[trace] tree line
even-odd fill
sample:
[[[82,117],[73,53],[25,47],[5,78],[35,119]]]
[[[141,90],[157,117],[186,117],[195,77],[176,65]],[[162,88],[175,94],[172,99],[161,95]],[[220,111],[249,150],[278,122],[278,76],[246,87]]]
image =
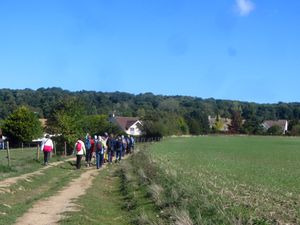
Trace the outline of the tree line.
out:
[[[57,88],[41,88],[36,90],[26,89],[22,90],[0,89],[0,124],[4,131],[13,129],[15,118],[11,118],[13,113],[17,114],[16,111],[22,109],[18,116],[25,114],[26,109],[29,109],[28,115],[37,118],[46,118],[48,121],[47,127],[49,132],[64,134],[62,136],[69,144],[80,135],[87,131],[97,133],[107,131],[121,132],[116,130],[118,129],[108,122],[108,117],[113,111],[117,115],[139,117],[143,120],[144,124],[143,128],[146,135],[151,136],[158,136],[192,134],[204,134],[212,132],[218,132],[217,125],[212,128],[209,125],[208,116],[220,118],[230,118],[232,121],[229,132],[233,133],[262,134],[261,124],[263,120],[271,120],[284,119],[289,120],[290,124],[289,129],[291,133],[296,135],[300,133],[300,127],[299,123],[300,115],[300,103],[288,103],[280,102],[276,104],[261,104],[229,100],[220,100],[211,98],[207,99],[203,99],[198,97],[182,96],[173,96],[155,95],[151,93],[145,93],[136,95],[122,92],[111,92],[81,91],[73,92]],[[40,129],[32,133],[40,133]]]

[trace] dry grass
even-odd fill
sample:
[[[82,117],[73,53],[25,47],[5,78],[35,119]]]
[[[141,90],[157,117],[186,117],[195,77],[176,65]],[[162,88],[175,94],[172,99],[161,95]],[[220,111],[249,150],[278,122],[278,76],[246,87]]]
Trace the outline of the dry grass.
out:
[[[176,219],[174,223],[174,225],[193,225],[193,222],[189,216],[189,213],[187,211],[183,210],[179,211],[175,211],[174,219],[175,218]]]
[[[164,202],[164,201],[163,197],[164,198],[163,194],[164,190],[163,187],[157,184],[154,183],[152,184],[148,187],[149,193],[157,206],[161,207],[162,206]]]

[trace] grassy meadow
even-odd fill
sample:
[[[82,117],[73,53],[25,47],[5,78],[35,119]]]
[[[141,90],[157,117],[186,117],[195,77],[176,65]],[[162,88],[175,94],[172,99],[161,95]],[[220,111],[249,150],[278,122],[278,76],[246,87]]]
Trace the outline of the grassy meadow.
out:
[[[162,174],[152,178],[160,186],[161,192],[171,189],[175,195],[182,194],[175,206],[180,207],[187,212],[196,224],[300,224],[300,138],[274,137],[223,136],[203,136],[201,137],[179,138],[171,138],[150,147],[150,162],[158,167]]]

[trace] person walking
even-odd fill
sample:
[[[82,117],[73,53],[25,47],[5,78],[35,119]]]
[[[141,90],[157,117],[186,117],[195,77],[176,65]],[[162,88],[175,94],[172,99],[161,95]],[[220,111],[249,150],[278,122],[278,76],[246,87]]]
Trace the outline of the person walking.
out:
[[[51,140],[49,135],[47,134],[43,140],[42,139],[41,148],[42,152],[43,150],[44,156],[44,165],[47,166],[49,162],[50,154],[53,149],[53,144],[52,140]]]
[[[116,162],[121,161],[122,156],[122,152],[123,146],[122,138],[119,136],[116,141],[116,149],[115,147],[116,151],[116,157],[115,162],[118,163]]]
[[[95,139],[91,139],[93,138],[91,136],[90,141],[91,145],[89,158],[90,166],[92,163],[92,159],[94,159],[93,161],[95,162],[95,142],[97,141],[97,137],[95,134]]]
[[[133,136],[130,136],[130,147],[131,145],[130,149],[130,153],[133,153],[134,152],[135,144],[135,140]]]
[[[121,152],[122,157],[124,157],[126,152],[127,146],[126,136],[125,138],[123,134],[122,136],[122,154]]]
[[[92,155],[92,151],[91,147],[92,149],[91,141],[91,137],[88,133],[86,136],[85,143],[86,154],[85,156],[86,166],[89,167],[90,165]]]
[[[108,161],[111,164],[112,163],[113,153],[115,149],[115,146],[116,142],[114,138],[114,136],[115,135],[111,134],[110,135],[108,138],[106,143],[107,147]]]
[[[81,162],[83,155],[86,155],[86,150],[85,145],[81,139],[80,137],[75,144],[74,148],[74,152],[76,155],[76,168],[79,169],[81,168]]]
[[[95,144],[96,150],[95,148],[96,152],[95,150],[96,156],[96,165],[97,169],[101,168],[101,167],[103,163],[104,148],[102,143],[102,139],[100,135],[97,140],[96,138],[95,140]]]
[[[108,159],[107,154],[107,144],[106,146],[108,135],[107,137],[107,133],[104,134],[106,135],[101,138],[102,139],[101,143],[102,141],[102,146],[104,154],[103,157],[103,163],[107,162]]]

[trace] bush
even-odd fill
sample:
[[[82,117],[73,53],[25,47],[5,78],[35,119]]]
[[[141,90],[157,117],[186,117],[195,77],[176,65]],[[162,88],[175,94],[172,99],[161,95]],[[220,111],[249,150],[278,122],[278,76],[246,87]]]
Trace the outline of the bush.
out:
[[[275,125],[271,127],[267,130],[267,134],[272,135],[282,135],[283,133],[283,131],[281,127],[277,125]]]
[[[291,131],[291,135],[298,136],[300,135],[300,124],[296,124],[298,125],[294,125]]]

